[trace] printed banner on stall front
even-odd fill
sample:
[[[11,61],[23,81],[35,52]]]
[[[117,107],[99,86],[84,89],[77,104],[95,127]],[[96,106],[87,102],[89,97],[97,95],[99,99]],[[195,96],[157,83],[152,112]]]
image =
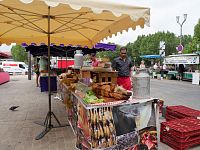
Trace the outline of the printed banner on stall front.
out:
[[[176,56],[172,57],[173,56],[164,58],[164,63],[167,64],[199,64],[199,56]]]
[[[79,103],[78,112],[79,118],[78,125],[81,130],[83,136],[79,142],[81,143],[83,149],[95,149],[116,150],[141,150],[139,149],[148,150],[157,150],[157,141],[156,118],[156,110],[157,105],[152,101],[151,102],[147,102],[140,104],[130,104],[118,106],[110,107],[95,108],[87,110]]]
[[[156,112],[155,105],[156,107],[158,106],[153,104],[155,103],[149,102],[145,102],[147,103],[137,104],[125,105],[121,106],[117,106],[113,107],[113,115],[117,138],[117,145],[112,148],[113,150],[117,149],[130,150],[139,150],[143,148],[145,150],[156,150],[157,148],[157,141],[156,120]]]

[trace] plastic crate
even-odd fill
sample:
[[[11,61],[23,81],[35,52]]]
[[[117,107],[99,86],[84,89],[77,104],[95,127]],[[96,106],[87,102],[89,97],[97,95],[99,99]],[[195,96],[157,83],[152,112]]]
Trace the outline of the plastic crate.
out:
[[[167,121],[176,119],[180,119],[188,117],[188,116],[183,115],[174,111],[166,111],[166,119]]]
[[[170,138],[175,141],[181,143],[185,143],[192,142],[198,140],[200,141],[200,133],[192,136],[186,137],[188,138],[183,138],[177,137],[172,134],[168,132],[160,132],[161,137],[162,136],[165,136]]]
[[[168,106],[167,108],[167,112],[175,114],[181,117],[200,117],[200,111],[198,110],[193,109],[185,106],[179,105],[177,106]]]
[[[176,117],[176,116],[168,114],[167,112],[166,114],[166,120],[169,121],[177,119],[181,119]]]
[[[192,147],[200,144],[200,140],[198,139],[191,142],[178,142],[173,139],[173,138],[161,135],[160,137],[160,141],[166,144],[176,150],[184,150],[190,148],[188,147]]]
[[[175,136],[179,138],[188,138],[192,136],[199,135],[200,135],[200,120],[195,118],[185,118],[181,119],[177,119],[170,121],[166,122],[162,122],[161,125],[161,130],[162,134],[164,132],[167,134],[172,134],[170,135]]]

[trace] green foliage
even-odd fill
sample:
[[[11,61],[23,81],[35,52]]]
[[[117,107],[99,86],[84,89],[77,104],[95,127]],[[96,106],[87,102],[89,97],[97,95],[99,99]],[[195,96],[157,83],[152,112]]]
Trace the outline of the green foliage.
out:
[[[28,55],[25,49],[26,48],[21,47],[23,46],[17,45],[15,46],[13,46],[11,50],[12,56],[15,61],[19,61],[27,63],[28,61]]]
[[[200,42],[200,19],[199,19],[197,24],[195,25],[194,30],[194,37],[196,37],[198,42]]]
[[[97,58],[101,57],[100,58],[108,57],[110,60],[112,62],[114,58],[118,57],[119,55],[119,51],[121,46],[119,45],[117,45],[117,47],[115,51],[107,51],[99,52],[96,54]]]
[[[165,43],[165,54],[166,56],[170,55],[174,53],[177,54],[177,52],[176,48],[179,44],[180,39],[173,33],[169,32],[158,32],[154,34],[144,35],[138,36],[137,40],[133,43],[128,43],[126,46],[128,51],[128,55],[136,65],[139,65],[141,60],[140,56],[143,55],[158,55],[159,53],[159,45],[160,41],[164,41]],[[194,31],[194,38],[190,35],[184,35],[182,38],[182,43],[184,47],[184,49],[183,53],[192,53],[196,51],[197,49],[197,45],[198,43],[200,47],[200,20],[199,18],[198,24],[195,26]],[[111,61],[116,57],[119,56],[119,51],[120,45],[117,45],[117,50],[113,52],[109,51],[103,52],[99,52],[96,56],[103,57],[109,57]],[[145,59],[145,64],[150,64],[151,60],[147,59]]]
[[[183,51],[186,55],[188,53],[193,53],[197,51],[197,44],[199,44],[200,46],[200,43],[197,38],[198,37],[193,37],[191,41],[185,46],[185,50]]]

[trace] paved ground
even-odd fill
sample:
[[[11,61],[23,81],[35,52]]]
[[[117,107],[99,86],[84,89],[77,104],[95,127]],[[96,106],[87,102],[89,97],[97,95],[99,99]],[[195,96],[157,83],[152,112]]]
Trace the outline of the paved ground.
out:
[[[184,81],[170,80],[163,80],[151,79],[151,95],[152,97],[156,97],[164,100],[164,104],[168,106],[173,105],[182,105],[195,109],[200,110],[200,86],[198,85],[192,85],[191,82]],[[159,149],[164,150],[169,150],[172,148],[170,148],[166,145],[162,143],[159,143]],[[194,150],[199,150],[200,148],[200,146],[198,146],[190,149]],[[160,116],[159,121],[162,122],[166,120],[164,118]],[[159,123],[158,127],[160,125]]]
[[[12,76],[11,81],[7,83],[0,86],[0,139],[1,137],[0,144],[0,150],[74,150],[75,141],[75,137],[70,127],[60,128],[54,129],[49,132],[43,139],[39,140],[35,140],[35,136],[43,130],[43,127],[32,123],[35,121],[44,121],[44,117],[45,117],[48,110],[48,97],[47,93],[41,93],[38,87],[36,87],[34,80],[27,80],[27,76]],[[52,99],[52,109],[53,111],[62,123],[66,123],[66,115],[65,110],[63,105],[60,101],[56,101]],[[9,106],[10,107],[14,105],[20,105],[18,111],[13,112],[8,110]]]
[[[200,86],[198,85],[192,85],[192,83],[187,81],[168,80],[162,80],[152,79],[151,82],[151,96],[160,98],[164,100],[166,105],[183,105],[196,109],[200,110]]]
[[[27,80],[27,76],[12,76],[11,81],[5,84],[0,85],[0,139],[0,150],[75,150],[75,146],[74,148],[76,138],[73,133],[70,127],[60,128],[54,129],[49,132],[44,138],[39,141],[35,140],[35,136],[42,131],[43,127],[32,123],[35,121],[44,121],[44,117],[45,117],[48,110],[48,97],[47,93],[41,93],[39,89],[35,84],[35,80]],[[162,80],[162,81],[153,79],[151,82],[151,96],[156,97],[162,98],[165,100],[165,104],[170,105],[175,105],[180,104],[192,107],[200,110],[200,86],[191,85],[191,82],[180,82],[176,81]],[[62,123],[67,123],[65,110],[63,104],[59,101],[52,99],[52,109],[53,111]],[[159,142],[159,150],[170,150],[169,147]],[[8,110],[12,105],[18,105],[20,106],[18,110],[13,112]],[[194,150],[200,149],[199,147],[194,148]],[[160,117],[160,122],[164,119]]]

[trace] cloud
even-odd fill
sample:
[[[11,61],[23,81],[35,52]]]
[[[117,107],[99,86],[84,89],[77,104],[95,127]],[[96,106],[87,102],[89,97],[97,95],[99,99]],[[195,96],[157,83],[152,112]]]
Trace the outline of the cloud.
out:
[[[17,44],[15,43],[11,43],[11,45],[2,44],[0,47],[0,51],[3,52],[10,52],[13,45],[14,46]]]
[[[109,40],[104,40],[104,42],[114,42],[121,45],[125,45],[130,42],[134,42],[137,38],[140,35],[145,34],[143,35],[152,34],[159,31],[165,31],[165,32],[169,31],[175,33],[178,37],[180,34],[180,27],[177,23],[176,20],[176,16],[180,16],[180,22],[181,22],[183,18],[183,14],[188,14],[187,20],[186,21],[183,25],[182,30],[183,28],[183,34],[188,34],[193,35],[194,33],[194,26],[198,23],[198,19],[200,18],[199,12],[200,0],[166,0],[125,0],[121,0],[118,2],[134,5],[149,7],[151,11],[150,22],[150,27],[146,27],[143,29],[138,28],[134,31],[129,30],[129,31],[120,35],[117,35],[117,37],[113,37],[108,39]]]

